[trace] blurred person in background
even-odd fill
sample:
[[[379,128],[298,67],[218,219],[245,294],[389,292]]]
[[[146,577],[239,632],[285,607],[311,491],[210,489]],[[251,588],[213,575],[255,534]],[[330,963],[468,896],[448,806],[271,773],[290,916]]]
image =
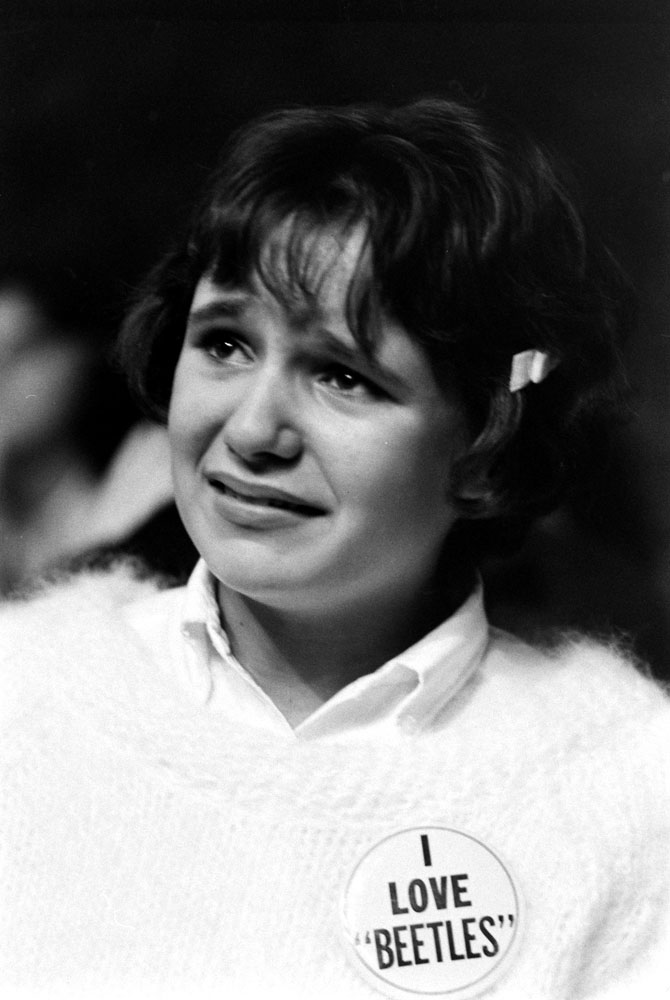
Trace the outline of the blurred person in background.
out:
[[[140,419],[129,401],[120,378],[113,373],[107,361],[103,338],[77,315],[80,292],[59,272],[26,267],[6,271],[0,282],[0,593],[8,594],[45,572],[65,565],[98,562],[117,548],[144,558],[157,572],[178,573],[182,560],[173,558],[165,521],[174,519],[166,434],[159,426]]]

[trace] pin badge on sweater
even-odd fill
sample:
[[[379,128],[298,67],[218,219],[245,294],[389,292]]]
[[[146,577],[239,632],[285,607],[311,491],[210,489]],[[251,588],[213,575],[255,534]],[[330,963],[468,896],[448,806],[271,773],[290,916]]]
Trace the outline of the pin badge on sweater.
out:
[[[490,848],[469,834],[442,827],[419,827],[393,833],[371,848],[357,863],[344,889],[342,900],[342,922],[348,953],[361,974],[383,994],[397,998],[422,997],[464,1000],[484,994],[507,972],[520,938],[521,906],[520,894],[508,868]]]

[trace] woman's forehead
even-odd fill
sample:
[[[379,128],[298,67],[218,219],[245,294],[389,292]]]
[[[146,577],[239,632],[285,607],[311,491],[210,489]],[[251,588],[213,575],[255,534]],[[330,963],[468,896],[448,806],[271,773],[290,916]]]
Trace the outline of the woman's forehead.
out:
[[[316,318],[325,321],[350,323],[360,292],[368,285],[370,276],[369,253],[366,228],[360,223],[345,229],[342,225],[306,226],[294,217],[289,217],[271,231],[249,263],[249,272],[241,279],[230,280],[223,266],[214,267],[203,275],[196,289],[192,309],[197,308],[203,295],[211,296],[214,285],[231,303],[238,299],[240,307],[258,297],[272,296],[298,321]]]
[[[339,295],[332,291],[322,291],[316,296],[307,296],[298,291],[268,286],[255,271],[242,285],[219,281],[210,273],[203,275],[196,286],[190,308],[190,320],[233,319],[256,321],[259,308],[262,316],[282,314],[297,331],[333,329],[352,342],[356,340],[347,315],[346,301],[340,302]]]

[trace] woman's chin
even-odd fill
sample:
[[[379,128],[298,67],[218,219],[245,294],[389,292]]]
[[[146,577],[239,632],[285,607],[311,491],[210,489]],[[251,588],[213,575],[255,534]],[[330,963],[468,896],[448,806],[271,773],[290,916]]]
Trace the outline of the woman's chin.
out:
[[[237,594],[247,599],[279,608],[297,608],[306,606],[319,587],[319,573],[310,572],[305,568],[287,564],[277,558],[265,560],[236,559],[230,557],[219,560],[207,561],[210,569],[224,591],[230,594]]]

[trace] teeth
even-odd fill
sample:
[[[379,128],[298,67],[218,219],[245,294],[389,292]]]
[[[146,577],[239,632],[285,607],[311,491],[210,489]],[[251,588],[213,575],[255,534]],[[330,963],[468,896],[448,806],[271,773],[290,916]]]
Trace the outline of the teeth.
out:
[[[245,502],[261,506],[266,506],[297,511],[305,509],[299,505],[273,498],[261,498],[248,496],[240,493],[226,486],[223,491],[229,495]]]
[[[223,489],[226,494],[234,498],[239,499],[245,502],[255,504],[255,505],[266,506],[271,505],[270,501],[266,499],[248,496],[240,493],[226,486]]]

